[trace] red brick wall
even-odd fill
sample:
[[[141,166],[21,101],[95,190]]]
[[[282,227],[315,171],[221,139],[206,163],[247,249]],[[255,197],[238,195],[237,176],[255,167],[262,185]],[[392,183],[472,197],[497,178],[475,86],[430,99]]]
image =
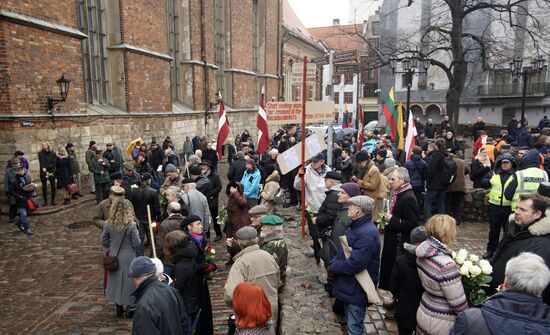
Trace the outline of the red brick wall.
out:
[[[277,60],[279,56],[278,53],[278,44],[277,39],[278,35],[277,33],[279,26],[277,20],[278,0],[267,0],[266,3],[266,47],[265,56],[266,54],[266,73],[274,75],[277,75]]]
[[[77,28],[77,19],[78,17],[76,13],[77,8],[76,1],[56,0],[2,0],[0,3],[0,9],[4,9],[9,11],[18,13],[40,19],[72,27]]]
[[[64,73],[66,78],[71,79],[70,89],[67,97],[67,101],[56,106],[58,112],[85,110],[81,52],[81,45],[79,40],[69,37],[41,30],[4,21],[0,21],[0,38],[3,42],[0,45],[1,54],[5,57],[0,62],[1,71],[8,74],[11,78],[9,89],[9,100],[2,101],[0,112],[5,113],[20,114],[32,113],[41,114],[45,113],[47,96],[59,97],[59,90],[55,81]]]
[[[123,3],[124,6],[123,11],[124,32],[125,42],[139,47],[163,53],[168,53],[167,40],[167,22],[165,2],[156,0],[142,0],[138,1],[132,0],[124,0]]]
[[[249,71],[253,71],[253,26],[254,20],[253,15],[252,0],[241,0],[239,1],[231,1],[231,28],[232,50],[232,67]]]
[[[138,54],[128,52],[128,71],[127,75],[128,81],[129,98],[127,110],[131,112],[163,112],[172,110],[172,106],[170,85],[169,64],[167,61],[160,59]]]

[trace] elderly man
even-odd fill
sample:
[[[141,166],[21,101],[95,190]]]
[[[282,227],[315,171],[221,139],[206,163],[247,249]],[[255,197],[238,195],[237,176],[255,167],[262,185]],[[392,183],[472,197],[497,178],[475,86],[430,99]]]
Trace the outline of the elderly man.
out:
[[[363,289],[355,277],[360,272],[367,270],[375,286],[378,282],[378,270],[380,261],[380,239],[378,231],[372,221],[371,214],[374,204],[373,199],[367,196],[357,196],[349,199],[348,217],[351,220],[344,233],[351,250],[350,257],[346,258],[342,249],[339,250],[338,254],[330,263],[329,270],[336,275],[333,292],[337,299],[344,303],[349,335],[361,335],[365,334],[364,320],[367,307],[369,303],[367,296]]]
[[[151,181],[152,177],[150,173],[144,172],[141,177],[141,183],[139,187],[134,189],[130,198],[138,220],[139,226],[138,226],[141,242],[141,246],[136,255],[143,255],[144,249],[145,236],[147,236],[147,240],[149,245],[151,240],[150,231],[148,227],[149,223],[148,211],[147,207],[149,206],[152,221],[160,220],[161,214],[160,205],[157,191],[151,187]],[[152,256],[152,249],[151,254]]]
[[[248,212],[251,221],[250,226],[257,230],[257,236],[259,239],[261,232],[261,220],[268,215],[269,209],[264,205],[258,205],[251,208]],[[232,255],[236,255],[240,250],[237,241],[232,237],[226,239],[226,245],[231,256]],[[233,259],[231,259],[225,264],[228,266],[234,264]]]
[[[236,234],[236,240],[241,250],[234,258],[235,262],[231,268],[224,288],[225,292],[225,301],[231,307],[233,293],[237,285],[242,282],[252,282],[260,285],[263,289],[271,305],[272,313],[272,320],[275,329],[278,321],[278,289],[280,285],[280,270],[278,265],[273,256],[264,250],[261,250],[258,243],[257,231],[249,225],[238,230]]]
[[[123,200],[129,204],[132,209],[132,213],[135,211],[131,202],[125,198],[125,191],[122,187],[118,186],[112,186],[110,189],[110,194],[108,198],[100,202],[98,206],[95,207],[95,213],[93,219],[94,224],[99,228],[102,229],[105,224],[110,217],[110,209],[113,202],[119,200]],[[135,213],[133,213],[134,218],[137,220]]]
[[[119,186],[123,187],[126,193],[127,197],[129,197],[131,193],[130,191],[131,191],[132,186],[139,186],[141,182],[141,175],[137,172],[136,172],[133,164],[129,162],[123,165],[122,176],[122,184]]]
[[[282,218],[276,215],[269,215],[261,219],[260,248],[266,251],[272,255],[279,266],[280,274],[280,287],[284,286],[285,282],[288,254],[288,250],[285,240],[284,242],[283,224],[284,222]]]
[[[222,237],[221,227],[217,220],[219,205],[219,194],[222,189],[222,185],[220,177],[217,173],[213,171],[213,165],[209,160],[204,160],[201,165],[203,174],[210,182],[211,187],[209,195],[207,197],[209,203],[209,207],[213,225],[216,234],[215,241],[220,241]]]
[[[209,231],[211,219],[208,202],[207,198],[200,192],[196,188],[196,184],[190,179],[184,179],[182,183],[183,185],[183,193],[182,197],[183,201],[189,209],[189,213],[196,216],[200,217],[203,224],[203,230],[205,233]]]
[[[261,174],[259,170],[256,166],[256,162],[252,159],[248,159],[246,162],[246,169],[240,182],[244,187],[244,194],[247,199],[247,205],[249,209],[257,205],[260,193]]]
[[[324,179],[325,180],[326,173],[332,170],[325,163],[325,159],[323,153],[319,153],[311,158],[311,162],[305,168],[300,168],[297,176],[294,181],[294,188],[301,191],[301,183],[300,176],[304,174],[305,186],[305,200],[306,204],[302,204],[302,206],[306,206],[313,210],[313,212],[317,213],[326,196],[324,192],[326,191]]]
[[[183,176],[180,175],[176,167],[172,164],[168,164],[165,169],[165,177],[166,177],[164,182],[160,189],[160,193],[162,194],[171,186],[176,186],[181,188],[182,186]]]
[[[513,335],[518,334],[550,334],[550,307],[541,300],[542,291],[550,284],[550,271],[541,257],[529,252],[525,252],[509,260],[506,264],[503,291],[494,295],[485,301],[481,306],[468,309],[457,316],[454,326],[450,333],[454,335],[485,334]]]
[[[240,182],[246,170],[246,162],[244,157],[244,153],[242,151],[238,151],[236,154],[236,158],[235,160],[231,162],[227,175],[229,182]]]
[[[372,214],[373,221],[377,224],[382,207],[383,202],[382,201],[386,194],[386,185],[384,185],[381,173],[374,162],[370,160],[368,153],[362,151],[357,153],[355,158],[356,162],[357,175],[352,176],[352,181],[358,184],[362,191],[363,195],[369,196],[371,198],[375,201]]]
[[[492,280],[490,284],[489,292],[494,293],[497,287],[504,282],[506,263],[512,258],[518,255],[522,252],[532,252],[542,257],[548,265],[550,262],[550,211],[548,208],[549,203],[548,199],[537,194],[521,195],[514,214],[514,224],[509,225],[508,232],[500,242],[491,262],[494,270],[492,276]],[[546,304],[550,304],[550,288],[546,287],[542,296]]]
[[[158,258],[163,262],[164,266],[164,273],[170,276],[172,275],[173,265],[171,261],[164,257],[163,250],[164,239],[168,233],[174,230],[178,230],[185,217],[181,213],[181,205],[177,202],[170,202],[167,207],[168,216],[160,225],[156,234],[155,239],[155,245],[157,258]]]
[[[136,297],[136,307],[133,319],[132,330],[132,335],[147,335],[151,334],[166,335],[181,335],[190,333],[191,326],[188,319],[183,300],[176,289],[161,282],[156,275],[156,266],[150,258],[141,256],[134,259],[130,265],[130,272],[128,276],[133,279],[134,283],[137,288],[133,293]]]

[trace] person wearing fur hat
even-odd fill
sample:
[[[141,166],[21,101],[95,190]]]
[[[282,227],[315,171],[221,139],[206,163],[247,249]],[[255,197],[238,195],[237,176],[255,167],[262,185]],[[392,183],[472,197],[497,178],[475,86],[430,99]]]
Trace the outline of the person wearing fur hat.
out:
[[[512,258],[517,256],[522,252],[531,252],[538,255],[543,258],[546,264],[550,264],[550,211],[548,207],[550,203],[547,198],[537,194],[520,195],[514,214],[513,221],[509,225],[508,232],[500,242],[491,262],[493,266],[492,280],[489,285],[488,293],[491,294],[495,293],[498,286],[504,282],[506,263]],[[547,305],[550,304],[550,287],[546,287],[542,295],[543,300]]]
[[[348,215],[350,222],[345,231],[347,242],[351,248],[351,255],[347,259],[342,249],[339,250],[337,256],[329,263],[329,270],[336,275],[333,292],[335,297],[344,303],[349,335],[360,335],[365,334],[364,319],[369,302],[366,294],[354,275],[367,270],[374,284],[378,284],[378,273],[381,241],[378,231],[372,220],[371,214],[374,204],[374,200],[367,196],[356,196],[348,200]]]
[[[258,204],[259,194],[260,196],[260,190],[261,174],[259,170],[256,166],[256,162],[252,159],[248,159],[246,162],[246,170],[243,175],[241,182],[244,188],[244,194],[246,197],[248,209]]]
[[[266,165],[265,170],[267,177],[265,184],[260,195],[261,200],[261,204],[267,206],[269,214],[274,214],[275,206],[275,196],[279,193],[280,189],[280,182],[281,178],[278,170],[276,170],[274,165]]]

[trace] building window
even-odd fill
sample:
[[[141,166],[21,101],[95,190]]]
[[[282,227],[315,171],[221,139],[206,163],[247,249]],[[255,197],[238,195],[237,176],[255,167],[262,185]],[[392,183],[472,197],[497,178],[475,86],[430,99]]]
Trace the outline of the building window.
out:
[[[349,104],[353,104],[353,92],[344,92],[344,103]]]
[[[372,80],[376,77],[374,76],[375,70],[373,69],[368,69],[367,75],[369,80]]]
[[[345,74],[344,79],[345,85],[352,85],[353,83],[354,78],[354,74],[350,73],[346,73],[348,74]]]
[[[339,92],[334,92],[334,100],[335,104],[339,104],[340,102],[339,96]]]
[[[168,42],[169,52],[173,60],[170,64],[170,75],[172,94],[172,98],[175,102],[180,100],[181,84],[181,71],[180,39],[180,23],[178,19],[179,17],[179,9],[182,6],[178,6],[178,0],[168,0],[167,3]]]
[[[372,33],[374,36],[378,36],[379,34],[379,23],[377,20],[376,22],[372,22]]]
[[[189,23],[189,0],[166,0],[167,18],[168,46],[170,55],[173,59],[170,64],[170,73],[172,100],[176,102],[180,102],[191,108],[193,107],[193,65],[187,62],[192,60],[191,55]]]
[[[335,85],[339,85],[341,81],[341,75],[337,74],[339,75],[333,75],[333,79],[332,83]]]
[[[105,16],[105,5],[103,0],[77,0],[78,12],[78,19],[79,29],[89,36],[82,41],[85,93],[87,103],[92,104],[101,104],[109,102],[109,78],[107,58]]]

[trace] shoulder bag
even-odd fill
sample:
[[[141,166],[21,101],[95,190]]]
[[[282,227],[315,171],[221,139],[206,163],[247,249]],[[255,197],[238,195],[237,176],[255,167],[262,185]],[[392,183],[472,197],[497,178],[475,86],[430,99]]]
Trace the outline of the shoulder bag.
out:
[[[116,256],[110,256],[108,252],[103,259],[103,267],[105,271],[116,271],[118,267],[118,257],[120,250],[125,238],[128,228],[124,231],[124,233],[121,242],[117,251],[117,252]]]

